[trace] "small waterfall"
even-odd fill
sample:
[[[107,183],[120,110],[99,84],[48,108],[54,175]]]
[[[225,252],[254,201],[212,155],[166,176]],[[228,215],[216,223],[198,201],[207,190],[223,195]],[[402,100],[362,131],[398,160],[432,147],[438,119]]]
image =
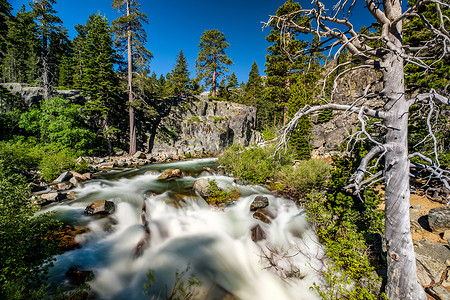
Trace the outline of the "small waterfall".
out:
[[[305,212],[291,201],[273,195],[263,187],[236,185],[230,177],[212,175],[202,171],[202,167],[215,165],[213,158],[168,164],[148,166],[144,169],[113,174],[115,177],[95,179],[76,191],[78,196],[76,200],[49,208],[56,211],[56,217],[71,224],[88,226],[91,231],[76,238],[82,244],[82,248],[70,251],[56,257],[56,261],[50,272],[52,283],[66,284],[65,272],[73,265],[85,270],[92,270],[96,276],[88,283],[98,299],[165,299],[174,285],[177,275],[187,270],[183,280],[192,276],[202,282],[202,287],[198,289],[198,299],[219,299],[229,295],[242,299],[318,299],[317,294],[308,287],[319,280],[318,272],[322,267],[323,250],[305,217]],[[191,186],[200,176],[214,179],[221,188],[237,188],[241,196],[236,202],[223,208],[211,207],[200,197],[193,193]],[[115,212],[106,218],[89,217],[83,214],[84,209],[89,203],[104,199],[112,201],[116,204]],[[258,194],[267,197],[270,203],[267,209],[272,223],[268,224],[253,218],[250,205]],[[156,179],[164,168],[178,168],[189,175],[173,181],[163,181]],[[135,255],[136,246],[147,233],[141,219],[147,220],[150,234],[139,256]],[[266,237],[255,243],[252,239],[252,230],[258,225]],[[150,283],[147,275],[150,271],[154,278],[150,290],[150,295],[143,295],[144,283]]]

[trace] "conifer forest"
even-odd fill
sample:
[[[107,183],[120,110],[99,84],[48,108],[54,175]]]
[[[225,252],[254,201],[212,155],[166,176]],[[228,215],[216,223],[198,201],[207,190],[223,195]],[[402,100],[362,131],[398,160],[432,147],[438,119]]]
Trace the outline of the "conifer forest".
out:
[[[450,3],[446,0],[347,0],[279,1],[277,10],[258,16],[263,36],[264,65],[255,54],[251,59],[244,79],[239,71],[248,53],[236,53],[235,42],[245,40],[244,33],[224,30],[218,15],[216,27],[207,28],[189,43],[197,50],[196,59],[191,61],[191,50],[178,48],[168,73],[152,66],[162,52],[154,45],[151,13],[165,15],[158,5],[129,0],[93,1],[103,2],[116,13],[114,20],[99,11],[85,19],[72,15],[78,24],[69,29],[57,8],[59,0],[33,0],[19,7],[16,0],[0,0],[0,299],[422,299],[450,299]],[[190,22],[203,22],[192,17],[178,33],[191,30]],[[167,13],[167,23],[176,17]],[[182,40],[182,36],[170,36],[166,38]],[[238,25],[240,19],[226,21]],[[68,8],[78,3],[64,3]]]

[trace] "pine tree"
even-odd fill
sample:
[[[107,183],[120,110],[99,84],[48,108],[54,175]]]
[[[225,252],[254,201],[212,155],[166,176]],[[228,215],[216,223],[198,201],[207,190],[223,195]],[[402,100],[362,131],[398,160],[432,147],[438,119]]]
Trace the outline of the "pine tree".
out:
[[[0,0],[0,61],[4,61],[3,60],[6,55],[7,49],[7,44],[8,22],[12,17],[11,13],[12,9],[11,5],[10,4],[7,0]]]
[[[289,142],[290,147],[294,150],[294,154],[297,159],[309,159],[311,152],[311,145],[312,125],[309,116],[305,116],[298,120],[298,125],[292,133],[291,138]],[[290,91],[290,96],[288,104],[288,116],[291,118],[300,109],[308,105],[312,104],[313,96],[310,92],[304,85],[303,81],[299,80],[292,87]]]
[[[16,17],[12,17],[7,20],[7,24],[8,30],[6,38],[6,51],[5,56],[1,63],[3,81],[8,82],[20,82],[32,84],[38,79],[38,62],[39,42],[37,34],[38,28],[34,22],[33,15],[29,12],[25,11],[25,5],[17,12]]]
[[[73,88],[78,89],[83,89],[83,59],[82,57],[84,49],[84,46],[86,38],[87,30],[85,25],[77,24],[79,25],[74,26],[78,34],[72,41],[72,49],[73,55],[72,60],[73,76],[72,81],[73,79]]]
[[[83,78],[82,76],[82,83],[84,94],[91,100],[86,103],[86,109],[88,113],[97,118],[101,123],[102,130],[101,131],[107,142],[108,146],[108,152],[112,154],[112,139],[118,129],[114,125],[118,123],[117,118],[121,117],[122,113],[121,109],[122,107],[118,76],[116,74],[114,70],[114,65],[117,61],[117,55],[113,45],[112,34],[107,19],[97,14],[90,16],[85,26],[86,34],[84,40],[81,58]]]
[[[267,48],[268,54],[266,57],[266,69],[268,89],[265,94],[267,109],[263,109],[267,113],[262,121],[268,122],[267,117],[274,117],[274,124],[278,123],[276,120],[277,116],[282,116],[284,125],[287,118],[288,103],[290,95],[289,89],[291,85],[295,83],[295,78],[303,68],[306,60],[300,59],[296,59],[293,63],[287,53],[295,53],[306,47],[309,43],[296,39],[296,33],[289,28],[285,28],[282,37],[279,29],[276,28],[276,24],[272,22],[269,26],[273,28],[265,40],[273,44]],[[291,0],[287,0],[277,11],[275,15],[279,16],[296,11],[302,10],[300,4],[295,3]],[[304,18],[299,17],[294,21],[299,22],[307,22]],[[287,45],[284,44],[283,38],[287,40]]]
[[[190,73],[188,70],[188,63],[181,49],[176,59],[176,63],[173,70],[171,71],[169,83],[171,91],[174,96],[186,96],[190,92],[189,89],[190,78],[189,77]]]
[[[44,90],[44,99],[48,99],[54,85],[54,78],[55,74],[51,71],[55,68],[51,64],[51,59],[53,54],[50,50],[50,35],[54,32],[58,31],[58,24],[62,24],[61,19],[57,16],[53,6],[56,2],[55,0],[35,0],[29,3],[34,17],[38,22],[40,45],[40,68],[42,75],[42,82]]]
[[[50,40],[49,49],[52,54],[49,59],[51,71],[55,79],[54,80],[56,86],[68,88],[72,86],[73,77],[72,73],[73,63],[72,64],[73,48],[72,42],[68,36],[68,30],[61,26],[60,26],[50,33]]]
[[[148,24],[147,17],[145,14],[139,11],[140,5],[137,1],[131,0],[113,0],[112,7],[120,12],[122,16],[112,22],[112,27],[116,38],[116,42],[127,54],[128,67],[129,123],[129,154],[132,155],[136,152],[136,130],[133,93],[133,72],[139,72],[141,68],[146,68],[152,56],[151,52],[143,46],[146,42],[146,34],[142,24],[144,23]]]
[[[259,70],[255,60],[252,65],[251,70],[249,74],[249,78],[245,86],[244,91],[244,104],[259,107],[261,104],[263,92],[263,85]]]
[[[199,45],[200,49],[196,63],[197,74],[203,79],[204,79],[207,86],[211,86],[211,92],[212,98],[216,96],[217,81],[222,76],[229,71],[226,66],[232,65],[233,63],[229,57],[225,53],[225,49],[229,46],[223,33],[215,29],[207,30],[202,35]]]

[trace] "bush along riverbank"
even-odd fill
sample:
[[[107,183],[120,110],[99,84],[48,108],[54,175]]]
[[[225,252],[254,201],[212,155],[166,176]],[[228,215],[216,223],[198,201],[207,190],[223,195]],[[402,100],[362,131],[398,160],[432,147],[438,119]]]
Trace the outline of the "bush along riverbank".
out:
[[[384,207],[383,186],[363,190],[359,197],[344,188],[349,182],[350,177],[367,151],[360,143],[350,156],[295,161],[287,151],[274,155],[274,147],[269,145],[263,148],[245,148],[233,146],[219,156],[218,162],[226,171],[242,181],[253,183],[264,184],[275,193],[279,193],[293,200],[305,208],[321,242],[325,247],[327,256],[326,263],[329,268],[323,273],[322,282],[317,282],[314,287],[323,299],[385,299],[384,288],[386,276],[386,246],[384,242]],[[438,299],[448,299],[450,295],[449,259],[450,251],[448,247],[450,242],[449,211],[445,206],[447,194],[437,195],[428,195],[429,191],[423,189],[422,182],[410,199],[410,217],[417,265],[419,281],[429,296]],[[446,222],[447,226],[435,228],[434,224]]]
[[[256,184],[264,184],[276,193],[280,193],[296,201],[306,209],[319,237],[326,248],[328,269],[323,273],[323,282],[317,282],[314,287],[323,299],[338,299],[343,297],[349,299],[376,299],[383,297],[382,290],[382,275],[385,264],[381,248],[381,237],[383,233],[383,212],[375,208],[382,202],[379,194],[373,190],[365,190],[361,199],[342,190],[347,183],[350,175],[360,158],[359,153],[349,158],[334,158],[332,165],[326,159],[314,159],[295,162],[288,152],[273,156],[274,146],[270,146],[244,149],[234,145],[220,155],[218,160],[220,165],[228,172],[240,180]]]

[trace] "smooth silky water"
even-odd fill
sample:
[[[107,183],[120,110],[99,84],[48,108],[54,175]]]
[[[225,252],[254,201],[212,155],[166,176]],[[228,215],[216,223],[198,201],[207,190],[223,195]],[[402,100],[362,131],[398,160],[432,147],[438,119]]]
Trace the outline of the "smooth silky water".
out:
[[[81,270],[93,270],[95,277],[89,284],[97,299],[165,299],[171,292],[177,274],[189,268],[188,273],[182,278],[187,281],[190,273],[203,283],[198,299],[220,299],[230,294],[240,299],[317,299],[317,294],[309,287],[319,280],[319,271],[322,267],[323,250],[305,217],[305,212],[289,200],[274,196],[266,189],[260,186],[237,185],[232,178],[203,172],[203,167],[215,167],[216,159],[199,159],[167,164],[155,164],[138,169],[109,173],[85,183],[83,187],[76,189],[77,199],[59,205],[48,207],[45,211],[54,210],[56,218],[72,225],[88,226],[91,231],[76,237],[82,248],[70,251],[56,257],[55,265],[50,269],[51,282],[55,285],[67,285],[66,271],[72,266],[76,266]],[[236,202],[223,208],[211,207],[192,191],[192,184],[200,177],[214,179],[221,188],[230,189],[236,187],[241,196]],[[267,197],[270,204],[267,209],[272,217],[270,225],[254,219],[249,209],[252,201],[258,194]],[[84,215],[84,208],[92,202],[103,199],[113,201],[116,206],[115,213],[103,218]],[[146,205],[146,217],[149,222],[151,235],[140,257],[134,255],[136,246],[145,234],[140,215],[144,200]],[[158,175],[166,168],[179,168],[187,175],[183,178],[172,181],[157,180]],[[251,229],[259,224],[266,234],[266,239],[256,243],[251,240]],[[143,295],[144,284],[149,282],[147,275],[150,270],[155,278],[150,290],[151,295]],[[294,278],[285,278],[288,272],[295,274]]]

